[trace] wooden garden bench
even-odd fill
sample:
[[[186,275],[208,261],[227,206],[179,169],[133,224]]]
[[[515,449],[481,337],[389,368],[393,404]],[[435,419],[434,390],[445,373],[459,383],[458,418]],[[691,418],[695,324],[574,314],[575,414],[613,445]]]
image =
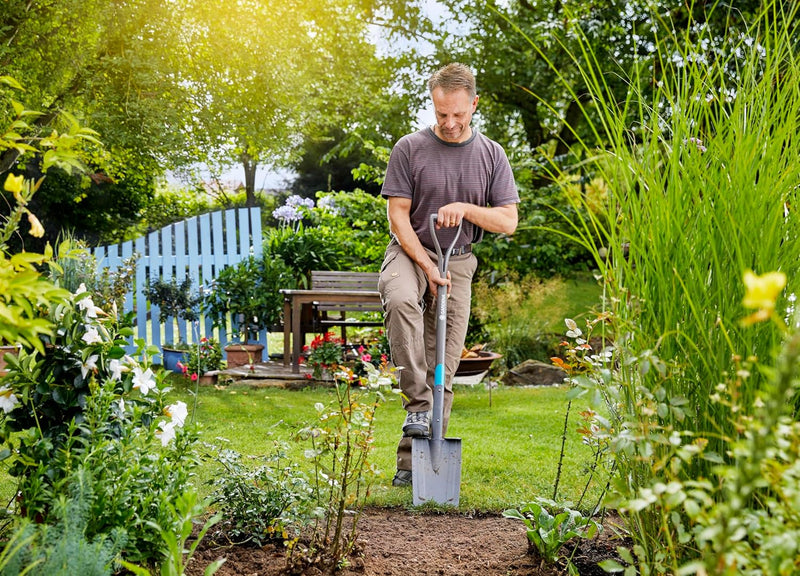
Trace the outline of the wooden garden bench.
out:
[[[306,290],[281,290],[284,296],[284,365],[288,365],[290,356],[292,360],[292,371],[298,373],[301,353],[306,334],[310,332],[315,333],[326,332],[333,327],[341,327],[342,340],[346,341],[346,328],[353,326],[381,326],[384,322],[370,318],[363,319],[361,315],[368,312],[382,312],[380,295],[377,289],[378,273],[366,272],[331,271],[311,271],[311,288]]]

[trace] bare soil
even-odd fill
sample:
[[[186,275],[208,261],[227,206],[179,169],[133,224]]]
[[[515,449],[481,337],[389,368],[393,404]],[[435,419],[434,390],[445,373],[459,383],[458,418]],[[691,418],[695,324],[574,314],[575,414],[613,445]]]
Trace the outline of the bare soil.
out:
[[[372,508],[364,511],[358,522],[358,537],[356,549],[349,560],[349,565],[337,573],[343,576],[473,576],[550,576],[566,574],[566,561],[547,565],[529,548],[524,526],[521,522],[495,515],[470,516],[453,514],[420,514],[401,509]],[[186,572],[187,576],[201,576],[206,566],[222,556],[227,560],[216,574],[220,576],[276,576],[288,574],[285,549],[279,543],[262,547],[233,546],[229,547],[199,546]],[[616,556],[616,547],[625,544],[619,537],[620,518],[611,517],[604,520],[604,528],[596,538],[568,543],[561,551],[570,556],[582,576],[606,575],[597,562]],[[323,574],[313,567],[303,572],[308,576]]]

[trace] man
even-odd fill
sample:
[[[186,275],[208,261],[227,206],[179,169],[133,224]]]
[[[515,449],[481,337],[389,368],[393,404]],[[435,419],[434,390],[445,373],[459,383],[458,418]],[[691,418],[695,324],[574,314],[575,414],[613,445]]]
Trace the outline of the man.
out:
[[[378,285],[385,312],[385,324],[393,363],[400,368],[399,381],[407,414],[397,452],[397,472],[393,480],[395,486],[409,485],[411,481],[411,438],[430,436],[435,364],[435,298],[438,286],[447,285],[448,303],[443,434],[446,430],[453,399],[452,379],[459,362],[466,335],[470,310],[471,282],[478,262],[472,252],[472,244],[481,241],[484,231],[511,234],[517,227],[519,198],[507,157],[501,146],[476,131],[470,124],[478,102],[474,76],[466,66],[454,62],[435,72],[428,82],[437,124],[401,138],[392,150],[382,191],[388,202],[388,218],[393,239],[386,250]],[[450,246],[460,222],[463,226],[450,257],[447,278],[439,274],[432,234],[437,234],[442,247]],[[437,213],[437,230],[430,230],[429,217]]]

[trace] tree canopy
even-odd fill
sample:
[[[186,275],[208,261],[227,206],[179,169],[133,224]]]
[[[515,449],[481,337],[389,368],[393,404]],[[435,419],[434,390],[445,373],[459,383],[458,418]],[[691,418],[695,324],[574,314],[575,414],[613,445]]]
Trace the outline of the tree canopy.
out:
[[[374,116],[395,78],[396,60],[379,56],[371,39],[371,25],[380,19],[376,14],[385,8],[372,1],[318,0],[310,3],[297,0],[176,0],[167,4],[156,0],[134,0],[130,2],[8,0],[0,17],[0,66],[25,87],[24,104],[45,112],[35,121],[41,135],[51,132],[58,110],[70,110],[86,125],[97,129],[106,148],[93,150],[93,168],[115,183],[125,186],[95,191],[108,197],[104,209],[117,202],[137,211],[152,193],[154,181],[170,169],[202,162],[218,172],[238,163],[245,167],[248,203],[253,203],[256,169],[260,166],[285,167],[301,158],[305,142],[327,137],[334,129],[390,139],[396,131],[375,126],[375,121],[392,120],[389,114]],[[11,149],[0,156],[0,174],[32,162]],[[69,194],[74,200],[86,199],[89,180]],[[86,211],[73,226],[90,226]],[[50,192],[43,188],[39,197],[43,202]],[[94,229],[95,237],[106,232]]]

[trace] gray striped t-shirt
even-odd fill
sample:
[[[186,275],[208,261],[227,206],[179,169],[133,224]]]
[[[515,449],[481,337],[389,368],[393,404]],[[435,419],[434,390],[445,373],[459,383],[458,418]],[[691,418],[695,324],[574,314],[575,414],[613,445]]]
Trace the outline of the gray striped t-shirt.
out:
[[[464,202],[482,206],[501,206],[520,202],[519,197],[507,156],[500,145],[473,129],[473,135],[469,140],[459,143],[450,143],[440,140],[430,127],[402,137],[392,150],[381,194],[385,197],[402,197],[412,199],[410,221],[423,246],[432,250],[434,245],[429,230],[429,214],[436,213],[441,206],[454,202]],[[481,241],[483,234],[482,229],[465,220],[456,247]],[[443,229],[438,232],[440,244],[445,248],[451,242],[454,229]]]

